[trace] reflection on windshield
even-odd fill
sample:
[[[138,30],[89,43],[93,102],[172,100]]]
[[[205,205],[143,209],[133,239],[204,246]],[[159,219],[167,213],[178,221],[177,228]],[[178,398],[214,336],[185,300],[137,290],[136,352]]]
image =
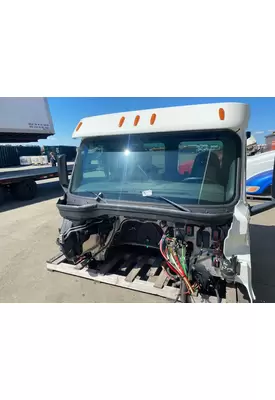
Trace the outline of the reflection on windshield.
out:
[[[148,200],[140,198],[140,193],[145,190],[152,190],[153,194],[166,197],[178,203],[209,204],[223,204],[231,202],[235,195],[238,137],[232,132],[210,132],[199,133],[179,133],[140,135],[122,135],[85,139],[80,146],[70,189],[73,194],[93,197],[93,193],[103,192],[107,199],[144,202]]]

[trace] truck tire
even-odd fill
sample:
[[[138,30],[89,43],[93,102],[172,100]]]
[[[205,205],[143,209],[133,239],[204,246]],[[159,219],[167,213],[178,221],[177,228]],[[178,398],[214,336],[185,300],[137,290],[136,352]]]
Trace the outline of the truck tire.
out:
[[[246,289],[244,286],[238,283],[237,283],[233,285],[228,285],[226,291],[226,302],[231,303],[249,303],[251,302]]]
[[[20,200],[30,200],[34,198],[36,194],[37,190],[37,186],[36,182],[31,179],[29,179],[18,183],[11,186],[11,193],[15,199]]]
[[[5,199],[5,195],[4,188],[0,186],[0,206],[4,203]]]

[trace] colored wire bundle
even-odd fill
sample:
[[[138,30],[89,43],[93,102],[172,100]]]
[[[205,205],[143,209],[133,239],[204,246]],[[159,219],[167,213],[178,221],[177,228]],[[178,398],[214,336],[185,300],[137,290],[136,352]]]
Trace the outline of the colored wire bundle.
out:
[[[184,281],[187,288],[189,294],[194,294],[194,290],[188,279],[188,273],[187,266],[185,260],[185,255],[186,249],[182,248],[182,255],[180,260],[175,250],[175,240],[164,235],[163,234],[160,244],[160,251],[168,266],[172,271]]]

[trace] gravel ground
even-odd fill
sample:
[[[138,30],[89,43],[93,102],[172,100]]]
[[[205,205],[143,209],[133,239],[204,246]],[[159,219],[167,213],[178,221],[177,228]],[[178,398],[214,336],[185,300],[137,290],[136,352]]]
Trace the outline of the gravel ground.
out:
[[[62,194],[57,180],[48,180],[40,183],[37,198],[30,202],[9,201],[0,209],[0,252],[1,256],[0,267],[0,302],[168,302],[164,299],[124,289],[102,284],[57,273],[47,271],[45,261],[57,253],[58,249],[55,243],[60,220],[56,207],[57,198]],[[253,271],[253,283],[258,302],[275,302],[275,264],[273,260],[273,249],[275,237],[275,211],[271,210],[253,218],[251,229]]]

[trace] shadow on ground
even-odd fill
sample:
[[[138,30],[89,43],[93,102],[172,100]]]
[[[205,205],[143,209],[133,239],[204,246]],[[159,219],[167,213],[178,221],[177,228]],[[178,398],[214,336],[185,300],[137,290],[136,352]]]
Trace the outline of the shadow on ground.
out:
[[[29,205],[38,203],[55,198],[62,196],[63,192],[58,180],[52,181],[46,181],[37,183],[37,193],[35,198],[31,200],[26,201],[22,201],[14,200],[10,194],[6,194],[5,202],[0,208],[0,212],[3,212],[22,207]]]
[[[251,253],[253,268],[252,272],[253,276],[253,287],[256,297],[256,302],[265,303],[275,303],[275,254],[274,250],[275,246],[275,226],[272,226],[252,224],[250,227],[251,243]],[[37,195],[33,200],[20,202],[12,199],[12,197],[8,195],[5,203],[0,208],[0,213],[14,209],[56,198],[61,197],[63,193],[58,180],[52,180],[38,183]]]
[[[275,303],[275,260],[274,256],[275,238],[275,226],[253,225],[250,226],[251,244],[251,254],[253,269],[252,268],[253,280],[253,286],[256,297],[256,302],[262,302]]]

